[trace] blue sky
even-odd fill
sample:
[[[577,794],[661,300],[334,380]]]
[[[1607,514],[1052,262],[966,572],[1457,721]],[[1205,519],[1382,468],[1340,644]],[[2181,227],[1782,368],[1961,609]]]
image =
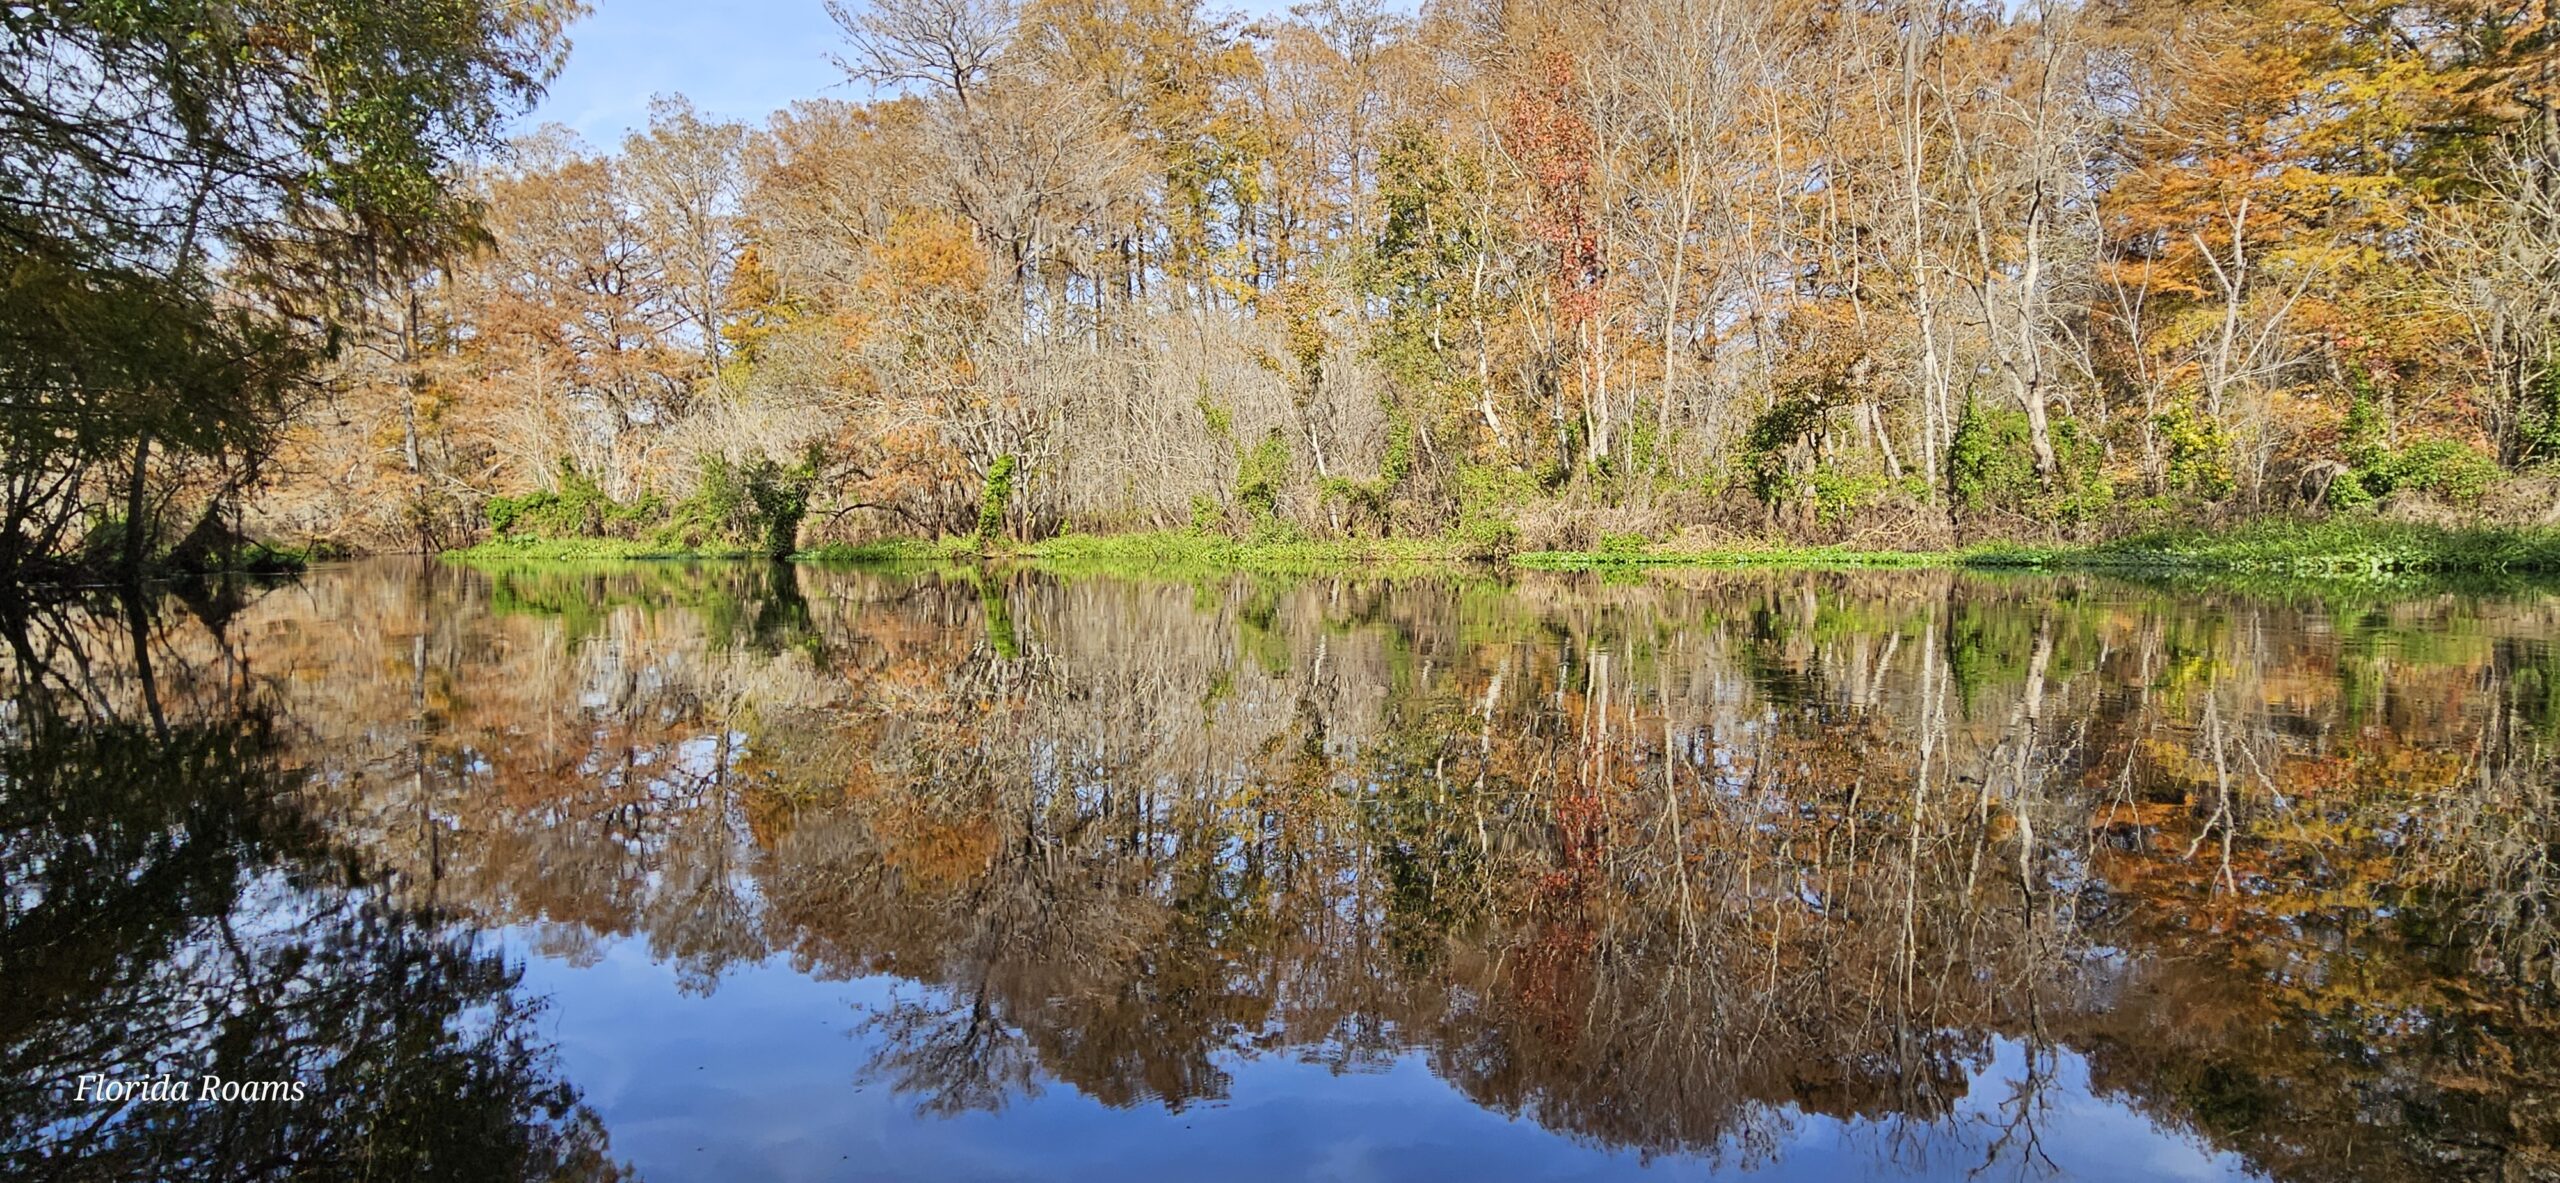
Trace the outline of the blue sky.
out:
[[[860,98],[868,92],[848,83],[829,57],[841,48],[841,35],[818,0],[590,0],[593,11],[569,30],[573,46],[568,62],[543,103],[519,123],[522,131],[550,121],[565,124],[596,148],[616,146],[626,132],[644,124],[652,95],[682,93],[709,114],[761,124],[767,114],[797,99],[815,97]],[[1211,8],[1264,13],[1285,10],[1289,0],[1212,0]]]
[[[801,97],[860,97],[830,60],[842,41],[820,0],[723,0],[714,4],[680,0],[591,0],[593,11],[569,30],[573,46],[566,66],[541,105],[521,123],[525,130],[549,121],[567,125],[596,147],[616,146],[625,132],[644,124],[651,96],[681,92],[710,114],[761,124],[767,114]]]

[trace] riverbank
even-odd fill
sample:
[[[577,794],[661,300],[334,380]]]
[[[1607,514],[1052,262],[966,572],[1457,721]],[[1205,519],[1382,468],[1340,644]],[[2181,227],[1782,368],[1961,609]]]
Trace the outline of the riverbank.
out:
[[[1544,553],[1518,556],[1518,565],[1554,569],[1601,569],[1650,566],[1728,566],[1957,567],[1987,569],[2112,570],[2127,572],[2281,574],[2338,577],[2432,574],[2560,573],[2560,529],[2486,526],[2455,529],[2376,520],[2334,519],[2316,522],[2269,520],[2223,529],[2153,531],[2085,546],[1989,542],[1947,551],[1873,551],[1777,546],[1694,550],[1653,547],[1616,552]]]
[[[1752,541],[1705,547],[1685,547],[1633,538],[1612,539],[1593,550],[1523,552],[1496,557],[1472,553],[1465,544],[1448,538],[1257,542],[1175,532],[1116,535],[1069,535],[1036,543],[982,545],[978,540],[904,541],[821,549],[802,557],[857,562],[1016,559],[1049,564],[1299,571],[1475,562],[1539,570],[1602,570],[1659,567],[1753,567],[2083,569],[2264,573],[2347,576],[2411,573],[2560,573],[2560,528],[2489,526],[2452,529],[2421,524],[2345,518],[2320,521],[2267,520],[2219,530],[2156,531],[2083,546],[1990,541],[1954,550],[1862,549]]]
[[[1216,535],[1169,531],[1105,535],[1069,534],[1029,543],[987,542],[971,538],[824,547],[802,556],[826,562],[960,561],[994,560],[1025,561],[1046,567],[1085,570],[1225,570],[1280,574],[1312,574],[1350,569],[1391,571],[1485,563],[1487,557],[1473,554],[1456,541],[1439,538],[1407,538],[1247,541]]]
[[[1747,541],[1708,547],[1686,547],[1627,536],[1586,551],[1539,551],[1490,556],[1457,539],[1395,538],[1253,542],[1188,532],[1061,536],[1032,543],[992,542],[964,537],[825,546],[793,556],[804,561],[855,563],[1017,561],[1078,570],[1223,570],[1299,575],[1343,570],[1394,571],[1470,565],[1558,571],[1696,567],[1964,568],[2269,573],[2348,577],[2417,573],[2560,573],[2560,529],[2533,527],[2446,528],[2375,520],[2333,519],[2317,522],[2263,521],[2226,529],[2152,532],[2089,545],[2049,545],[1991,542],[1954,550],[1869,550]],[[569,561],[751,558],[744,549],[689,549],[618,539],[502,539],[447,554],[466,561]]]
[[[293,546],[252,541],[221,550],[185,549],[167,551],[146,558],[138,577],[141,584],[228,579],[240,577],[281,577],[301,574],[314,563],[353,557],[344,550],[326,545]],[[44,589],[53,593],[76,589],[121,586],[136,581],[119,556],[111,552],[77,556],[67,560],[39,560],[19,568],[10,582],[14,587]]]
[[[2560,528],[2487,526],[2457,528],[2364,519],[2330,519],[2316,522],[2260,521],[2222,530],[2196,529],[2152,532],[2082,547],[2042,547],[1995,544],[1964,552],[1966,565],[2091,569],[2264,573],[2354,577],[2410,573],[2443,574],[2560,573]]]
[[[589,562],[594,561],[739,559],[757,557],[752,548],[715,546],[693,547],[642,540],[611,538],[573,538],[563,539],[506,537],[492,539],[469,547],[444,551],[442,557],[475,562]]]

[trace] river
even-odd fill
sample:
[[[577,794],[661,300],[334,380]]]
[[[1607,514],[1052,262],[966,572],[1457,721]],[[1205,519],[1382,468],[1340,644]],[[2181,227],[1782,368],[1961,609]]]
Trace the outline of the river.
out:
[[[2560,987],[2553,908],[2560,863],[2560,598],[2532,585],[2177,584],[1928,571],[1289,578],[677,563],[479,569],[410,559],[327,566],[289,583],[11,608],[0,730],[0,1174],[10,1178],[899,1179],[2540,1179],[2560,1176]],[[82,1098],[80,1079],[295,1083],[300,1099]]]

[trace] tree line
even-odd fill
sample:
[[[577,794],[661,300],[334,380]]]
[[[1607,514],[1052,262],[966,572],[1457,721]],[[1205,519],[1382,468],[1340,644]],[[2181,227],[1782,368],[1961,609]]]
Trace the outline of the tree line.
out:
[[[11,463],[22,501],[70,507],[33,548],[131,520],[168,546],[189,518],[155,506],[231,507],[247,529],[380,548],[439,548],[498,534],[669,535],[786,550],[825,538],[1172,528],[1256,538],[1453,534],[1488,552],[1690,530],[1941,541],[1974,534],[2085,535],[2154,522],[2405,503],[2536,514],[2552,499],[2538,473],[2560,447],[2560,184],[2552,17],[2541,4],[2483,0],[2198,0],[1515,3],[1322,0],[1252,21],[1187,0],[839,0],[840,63],[866,100],[807,99],[752,127],[661,98],[644,129],[603,150],[552,127],[491,150],[489,105],[538,87],[563,14],[485,29],[451,163],[346,192],[448,195],[474,229],[332,273],[340,314],[283,396],[182,445],[203,463],[133,466],[135,425],[77,464]],[[202,265],[230,274],[272,253],[239,246]],[[148,342],[101,323],[92,341]]]

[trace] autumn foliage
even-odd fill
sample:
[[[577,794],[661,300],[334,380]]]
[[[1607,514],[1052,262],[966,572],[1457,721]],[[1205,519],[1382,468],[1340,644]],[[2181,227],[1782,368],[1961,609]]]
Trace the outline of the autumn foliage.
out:
[[[1182,0],[880,0],[835,8],[865,101],[806,100],[750,129],[669,101],[612,153],[543,131],[474,176],[489,240],[388,286],[334,397],[300,415],[261,520],[373,546],[449,545],[481,534],[485,498],[548,487],[566,457],[622,501],[684,498],[707,458],[824,456],[804,540],[975,533],[991,470],[1009,466],[999,534],[1170,527],[1245,535],[1480,532],[1547,546],[1693,530],[1921,542],[1984,534],[2072,535],[2274,512],[2533,513],[2549,501],[2539,466],[2560,455],[2553,28],[2539,6],[2468,1],[2096,0],[2080,3],[1430,5],[1417,17],[1341,0],[1249,22]],[[2372,443],[2433,458],[2415,475],[2376,468]]]

